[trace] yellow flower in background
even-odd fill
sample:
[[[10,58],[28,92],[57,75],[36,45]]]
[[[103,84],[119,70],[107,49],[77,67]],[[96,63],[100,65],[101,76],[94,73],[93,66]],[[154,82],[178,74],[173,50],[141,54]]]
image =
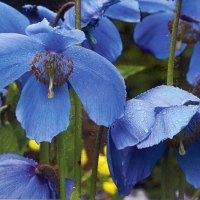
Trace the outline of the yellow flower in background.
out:
[[[113,195],[117,193],[117,188],[115,184],[114,183],[110,177],[108,180],[109,181],[104,182],[103,185],[103,190],[109,194]]]
[[[88,160],[87,154],[85,149],[82,149],[81,156],[81,166],[85,166],[87,164]]]
[[[40,144],[37,144],[35,140],[29,140],[28,144],[29,148],[33,151],[39,151],[40,149]]]
[[[105,156],[101,154],[99,156],[98,169],[98,173],[102,175],[109,176],[110,174],[107,162],[106,156]]]

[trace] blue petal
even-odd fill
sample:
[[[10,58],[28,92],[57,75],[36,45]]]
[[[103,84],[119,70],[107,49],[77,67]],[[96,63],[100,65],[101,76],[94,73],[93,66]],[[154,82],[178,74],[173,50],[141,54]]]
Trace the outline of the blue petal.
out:
[[[0,156],[0,184],[0,198],[18,199],[21,195],[24,190],[24,189],[29,182],[32,176],[34,176],[35,171],[35,167],[33,162],[29,159],[23,158],[23,157],[12,154],[4,154]]]
[[[118,190],[120,195],[125,196],[129,194],[136,183],[144,179],[149,176],[154,166],[163,154],[166,148],[165,144],[163,143],[153,147],[144,149],[139,149],[138,150],[136,146],[126,148],[121,150],[118,150],[115,146],[110,135],[108,135],[107,146],[107,154],[108,164],[110,171],[112,177],[118,188]]]
[[[199,0],[193,0],[189,2],[187,1],[189,0],[183,0],[182,2],[181,13],[182,15],[187,16],[199,22],[200,20],[200,14],[199,9],[200,11],[200,5]]]
[[[32,177],[27,185],[25,186],[23,191],[20,197],[22,199],[49,199],[50,195],[50,188],[49,188],[47,180],[43,177],[40,177],[36,175]]]
[[[27,131],[27,137],[36,140],[39,144],[39,142],[46,141],[51,142],[52,138],[67,128],[69,123],[70,104],[68,88],[67,84],[61,85],[63,86],[54,87],[54,98],[48,99],[47,95],[48,91],[48,86],[41,83],[34,78],[36,77],[30,77],[30,78],[23,88],[21,96],[16,110],[16,114],[17,118],[21,123],[22,127]]]
[[[111,6],[106,10],[105,14],[106,16],[111,18],[116,19],[127,22],[139,22],[140,20],[140,12],[139,5],[137,1],[129,0],[124,0]]]
[[[24,35],[21,35],[12,33],[2,34],[4,33],[0,34],[0,74],[4,74],[0,76],[0,90],[4,89],[3,88],[17,79],[26,72],[30,70],[30,65],[36,53],[43,50],[43,46],[41,44],[37,43],[30,38]]]
[[[134,33],[134,39],[136,43],[137,44],[145,51],[149,52],[154,56],[159,59],[164,59],[168,58],[169,54],[170,42],[171,35],[168,28],[168,22],[173,19],[173,14],[174,13],[171,12],[167,13],[159,13],[153,14],[144,18],[141,23],[138,23],[135,28]],[[176,56],[182,53],[186,46],[186,44],[182,43],[181,48],[182,49],[176,50]]]
[[[45,46],[46,50],[54,51],[58,53],[65,51],[69,46],[81,43],[84,39],[85,41],[85,35],[82,31],[78,30],[66,30],[63,28],[58,27],[52,28],[49,24],[49,23],[45,18],[43,21],[36,24],[29,25],[26,30],[26,33],[35,39],[41,42]]]
[[[186,177],[186,180],[196,188],[200,188],[200,184],[199,180],[200,170],[199,165],[200,167],[200,140],[199,140],[194,143],[188,146],[185,146],[185,148],[186,154],[183,156],[180,155],[178,149],[176,149],[176,156],[179,163]]]
[[[48,184],[49,184],[47,177],[40,175],[35,174],[35,170],[38,164],[32,160],[18,155],[12,154],[2,154],[4,155],[0,155],[0,180],[1,178],[0,185],[0,198],[19,199],[49,199],[50,195],[50,193],[55,192],[51,190]]]
[[[57,14],[54,12],[43,6],[37,6],[28,4],[23,6],[23,13],[28,17],[31,22],[32,23],[36,23],[41,21],[45,18],[51,23],[53,22]],[[62,25],[62,20],[59,20],[58,25]]]
[[[164,11],[166,12],[174,9],[175,7],[175,5],[176,1],[168,0],[138,0],[140,7],[141,11],[144,12],[153,13],[157,12]]]
[[[32,74],[32,71],[28,71],[30,72],[27,72],[20,77],[17,81],[17,83],[20,89],[22,90],[22,89]]]
[[[23,15],[15,9],[10,6],[5,4],[1,2],[0,3],[0,33],[25,33],[25,29],[29,24],[29,20]]]
[[[122,149],[128,146],[132,146],[138,143],[142,140],[148,136],[150,128],[151,128],[154,122],[155,118],[154,106],[150,104],[140,100],[133,99],[128,101],[125,108],[125,112],[123,117],[115,122],[110,128],[110,133],[117,149]]]
[[[189,101],[193,101],[198,103],[200,100],[199,98],[188,92],[177,87],[171,86],[163,85],[151,89],[135,97],[137,99],[143,100],[154,105],[156,106],[154,107],[166,107],[179,105],[183,105],[189,102]]]
[[[104,17],[104,18],[101,19],[96,27],[92,27],[91,32],[90,30],[88,34],[86,31],[87,40],[83,42],[83,46],[96,52],[106,58],[110,61],[113,62],[121,55],[122,47],[122,43],[119,32],[118,31],[113,23],[108,19]]]
[[[75,90],[82,102],[88,113],[90,118],[99,125],[110,126],[113,122],[113,121],[121,116],[124,110],[126,93],[124,81],[120,74],[117,70],[111,63],[101,56],[90,50],[80,47],[75,46],[73,47],[69,47],[65,54],[71,57],[74,63],[74,69],[69,79],[72,86]]]
[[[159,112],[157,113],[154,125],[152,127],[149,135],[147,138],[137,145],[138,148],[144,148],[152,146],[156,144],[158,144],[162,141],[169,138],[171,139],[188,125],[193,116],[195,115],[198,109],[198,106],[173,106],[168,108],[164,108]]]
[[[66,193],[67,199],[70,199],[71,193],[73,192],[74,186],[75,184],[73,183],[75,182],[69,179],[66,179],[65,184],[66,182]]]
[[[194,84],[195,84],[198,79],[200,74],[199,63],[200,47],[200,42],[196,43],[193,49],[193,51],[190,62],[189,67],[189,69],[187,73],[187,79],[189,83],[193,85]]]

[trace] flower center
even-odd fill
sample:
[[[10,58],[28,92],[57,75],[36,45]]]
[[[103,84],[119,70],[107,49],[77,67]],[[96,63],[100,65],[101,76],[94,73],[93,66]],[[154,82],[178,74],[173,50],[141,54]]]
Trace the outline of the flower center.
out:
[[[189,44],[193,44],[197,42],[200,38],[200,33],[195,27],[195,23],[193,22],[192,24],[192,22],[181,19],[180,18],[179,23],[177,37],[177,41],[179,41],[177,48],[178,49],[179,49],[182,47],[180,46],[182,42]],[[168,28],[171,34],[172,32],[173,20],[170,20],[168,23]]]
[[[48,51],[44,52],[40,52],[36,54],[31,64],[31,66],[32,72],[36,79],[37,80],[44,84],[49,85],[48,94],[48,98],[53,98],[54,96],[53,90],[53,86],[58,86],[62,85],[68,81],[70,75],[73,71],[73,62],[71,58],[63,54],[59,54],[54,52]]]

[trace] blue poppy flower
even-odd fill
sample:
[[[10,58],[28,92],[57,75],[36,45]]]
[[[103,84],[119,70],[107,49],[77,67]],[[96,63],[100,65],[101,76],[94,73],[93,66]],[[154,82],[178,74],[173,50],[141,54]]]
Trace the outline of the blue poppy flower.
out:
[[[140,9],[145,12],[152,13],[152,14],[144,18],[141,23],[137,24],[135,28],[134,35],[134,39],[137,44],[145,51],[149,52],[155,57],[160,59],[164,59],[168,58],[169,54],[170,41],[176,1],[158,0],[139,0]],[[200,74],[200,71],[198,65],[198,56],[200,52],[200,41],[199,43],[200,35],[200,13],[199,15],[200,4],[198,0],[191,1],[183,0],[181,10],[181,14],[179,22],[178,34],[177,39],[176,56],[182,53],[188,44],[194,44],[193,51],[187,75],[187,79],[190,84],[194,84]]]
[[[197,181],[197,176],[200,172],[198,168],[200,160],[198,154],[199,151],[197,147],[199,144],[198,135],[193,133],[195,131],[187,131],[194,127],[198,127],[200,120],[196,117],[200,116],[199,112],[199,107],[200,99],[184,90],[171,86],[159,86],[137,96],[133,99],[127,102],[124,116],[116,121],[109,129],[109,133],[107,143],[108,146],[107,151],[109,168],[113,179],[116,184],[121,195],[127,195],[138,181],[140,181],[149,176],[155,164],[161,157],[165,151],[167,144],[173,145],[175,149],[177,158],[185,174],[188,181],[196,187],[200,187],[199,181]],[[184,129],[185,133],[180,136],[177,134]]]
[[[81,6],[81,26],[86,35],[87,40],[83,41],[83,46],[96,52],[103,56],[112,62],[113,62],[120,56],[122,49],[122,43],[119,32],[115,26],[108,18],[116,19],[127,22],[140,22],[140,14],[138,2],[134,0],[113,0],[95,1],[83,0]],[[75,12],[75,7],[66,12],[64,18],[65,18],[64,25],[65,23],[65,28],[70,29],[74,29],[75,21],[74,22]]]
[[[24,15],[26,15],[30,21],[31,24],[36,23],[41,21],[45,18],[51,23],[53,22],[56,17],[57,14],[49,9],[43,6],[38,5],[40,6],[38,6],[29,4],[27,4],[23,6],[23,11]],[[61,19],[59,20],[57,25],[61,25],[63,23]]]
[[[27,158],[14,154],[2,154],[0,157],[0,198],[3,199],[58,199],[58,181],[56,177],[57,176],[54,170],[50,166],[46,165],[40,165],[32,159]],[[67,179],[66,184],[67,196],[69,197],[73,189],[73,182]]]
[[[124,108],[126,94],[124,81],[117,69],[107,60],[94,52],[79,46],[73,46],[82,42],[85,38],[84,33],[78,30],[74,30],[68,31],[58,27],[52,28],[45,19],[42,22],[28,26],[26,31],[29,36],[12,33],[0,34],[0,71],[2,75],[0,78],[0,90],[30,70],[32,74],[25,84],[16,110],[16,115],[22,126],[26,131],[29,138],[34,139],[38,142],[45,141],[50,141],[53,137],[66,129],[69,123],[70,103],[68,87],[68,82],[73,87],[83,104],[90,118],[99,125],[109,126],[113,121],[122,115]]]

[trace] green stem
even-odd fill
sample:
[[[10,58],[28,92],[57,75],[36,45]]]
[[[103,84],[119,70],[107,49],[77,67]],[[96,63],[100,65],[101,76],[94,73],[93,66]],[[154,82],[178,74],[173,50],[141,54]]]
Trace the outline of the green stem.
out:
[[[174,166],[171,161],[172,161],[173,157],[173,149],[170,147],[169,147],[166,152],[164,157],[161,163],[161,200],[166,200],[170,199],[171,200],[175,199],[175,192],[177,188],[174,181],[174,173],[173,175],[174,170]]]
[[[40,164],[49,164],[49,143],[47,142],[41,142],[40,145]]]
[[[80,30],[81,28],[81,0],[75,0],[75,14],[76,12],[75,17],[75,28]]]
[[[76,190],[78,193],[80,199],[81,193],[81,159],[82,141],[82,105],[80,101],[78,96],[73,91],[74,95],[74,107],[75,117],[74,126],[75,130],[74,143],[74,178],[76,189]],[[75,28],[80,30],[81,28],[81,0],[75,0]]]
[[[97,137],[95,149],[94,156],[92,171],[91,181],[90,194],[90,200],[95,200],[96,193],[96,189],[97,173],[98,164],[99,156],[100,148],[103,132],[103,126],[100,126],[99,131]]]
[[[173,85],[174,68],[175,56],[176,43],[178,28],[178,26],[180,14],[182,0],[177,0],[175,15],[173,23],[171,38],[170,48],[168,64],[167,77],[167,85]]]
[[[186,187],[185,183],[186,185],[185,180],[185,178],[183,173],[179,168],[179,189],[178,187],[179,195],[178,200],[183,200],[184,198],[185,190],[185,185]]]
[[[78,97],[74,91],[74,99],[75,115],[75,119],[74,126],[75,130],[74,141],[74,178],[76,189],[79,195],[81,195],[81,159],[82,141],[82,106],[80,101]]]
[[[60,193],[60,199],[65,200],[66,200],[66,186],[65,182],[66,170],[66,152],[65,145],[66,147],[65,140],[65,134],[67,134],[65,131],[64,133],[60,133],[57,137],[58,153],[58,160],[59,170],[59,174],[60,180],[59,178],[60,183],[59,181]]]

